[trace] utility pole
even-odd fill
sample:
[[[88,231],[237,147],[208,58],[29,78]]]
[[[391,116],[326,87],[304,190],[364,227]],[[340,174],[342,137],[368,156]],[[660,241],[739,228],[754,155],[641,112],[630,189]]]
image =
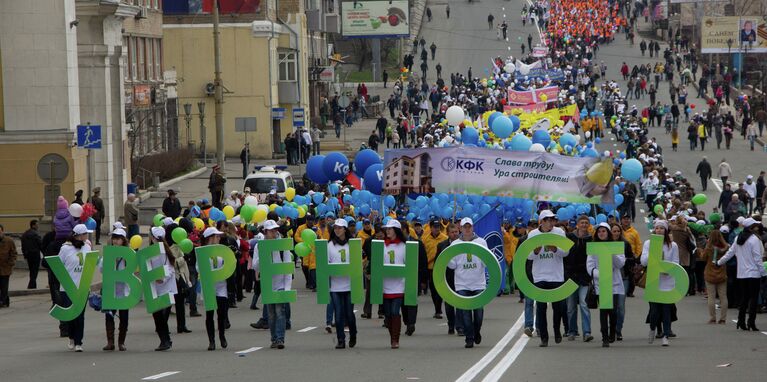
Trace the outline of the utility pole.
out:
[[[213,26],[214,48],[214,65],[215,75],[214,79],[215,91],[215,116],[216,138],[217,143],[216,148],[216,154],[217,164],[224,170],[224,137],[223,114],[223,86],[221,76],[221,62],[219,20],[219,15],[218,0],[214,0],[213,5]]]

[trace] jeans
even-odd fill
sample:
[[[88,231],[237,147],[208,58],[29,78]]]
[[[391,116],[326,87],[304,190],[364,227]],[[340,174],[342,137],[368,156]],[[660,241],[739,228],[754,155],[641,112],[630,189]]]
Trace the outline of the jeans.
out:
[[[312,155],[319,155],[320,153],[320,142],[318,141],[314,141],[312,144]]]
[[[473,344],[475,339],[481,337],[480,332],[483,320],[484,309],[482,308],[471,310],[462,310],[462,320],[465,337],[465,342],[468,344]],[[481,293],[483,290],[460,290],[456,292],[462,296],[475,296]]]
[[[664,337],[668,337],[671,331],[671,316],[673,304],[669,304],[655,303],[651,302],[650,305],[650,315],[649,313],[650,329],[654,330],[662,328]]]
[[[67,322],[68,327],[69,339],[73,340],[75,345],[82,345],[83,341],[84,333],[84,323],[85,325],[84,313],[86,309],[85,305],[83,309],[77,317],[71,321]],[[71,306],[72,302],[68,296],[67,293],[62,291],[60,295],[62,306],[65,308]]]
[[[553,318],[553,327],[555,338],[561,337],[561,329],[560,324],[564,322],[566,314],[566,305],[565,301],[552,302]],[[547,319],[546,315],[547,311],[547,303],[537,303],[536,305],[537,329],[542,341],[548,341],[549,335],[547,327]],[[541,281],[534,283],[536,286],[543,289],[553,289],[561,286],[564,282],[555,282]]]
[[[403,296],[396,298],[392,298],[390,299],[384,298],[383,304],[384,312],[385,317],[389,318],[395,316],[399,316],[404,300]]]
[[[337,138],[340,138],[341,130],[341,124],[339,123],[334,123],[334,127],[335,133]]]
[[[284,342],[285,338],[286,324],[286,315],[287,303],[281,303],[279,304],[267,304],[266,309],[268,312],[268,319],[271,336],[271,340],[273,343],[278,342]]]
[[[569,332],[568,334],[574,336],[578,336],[577,325],[577,320],[578,316],[577,312],[577,308],[580,307],[580,310],[582,322],[582,330],[584,335],[590,335],[591,333],[590,312],[586,303],[585,299],[588,292],[588,286],[579,286],[577,290],[566,299],[567,309],[567,316]]]
[[[535,324],[535,301],[529,297],[525,297],[524,300],[525,304],[524,309],[524,328],[533,328]]]
[[[335,305],[335,301],[333,297],[331,292],[331,298],[330,302],[326,307],[326,326],[332,326],[333,322],[334,314],[336,310]]]
[[[432,301],[435,309],[435,314],[440,314],[441,316],[442,310],[442,299],[436,290],[433,280],[433,271],[429,269],[429,288],[431,296]]]
[[[336,331],[338,342],[342,344],[345,340],[344,326],[348,326],[351,339],[357,336],[356,318],[353,311],[353,305],[351,302],[351,292],[347,291],[345,292],[331,292],[331,298],[335,310],[336,324]]]
[[[625,319],[625,310],[626,294],[621,294],[616,296],[618,297],[614,301],[614,308],[616,315],[616,329],[618,333],[621,333]],[[625,279],[624,282],[625,285]]]
[[[613,293],[613,309],[599,309],[600,317],[600,330],[602,338],[602,342],[608,342],[609,339],[615,335],[616,331],[616,321],[617,316],[615,307],[617,306],[618,295]]]
[[[134,236],[139,234],[139,225],[137,224],[132,224],[127,226],[128,230],[127,234],[129,239],[130,238]]]

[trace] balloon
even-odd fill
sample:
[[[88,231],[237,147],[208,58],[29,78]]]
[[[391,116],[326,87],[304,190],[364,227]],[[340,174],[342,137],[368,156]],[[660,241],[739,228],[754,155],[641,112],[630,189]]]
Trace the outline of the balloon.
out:
[[[602,185],[603,186],[608,184],[612,176],[613,172],[613,167],[611,161],[608,159],[600,162],[594,165],[587,171],[586,176],[590,181],[598,185]]]
[[[193,242],[189,239],[185,238],[178,242],[177,242],[179,246],[183,253],[189,253],[193,250],[194,246]]]
[[[494,120],[490,125],[494,134],[500,138],[504,139],[511,135],[514,130],[514,125],[508,117],[502,115],[494,119]]]
[[[304,242],[300,243],[296,245],[294,250],[296,254],[302,257],[309,255],[311,253],[311,249],[310,245]]]
[[[396,203],[395,198],[391,195],[387,195],[384,199],[384,205],[388,208],[392,208],[394,207]]]
[[[253,216],[256,209],[254,205],[250,205],[246,204],[246,205],[242,206],[240,212],[240,216],[242,220],[249,223],[253,220]]]
[[[308,159],[306,166],[306,173],[309,178],[312,182],[320,184],[324,184],[328,183],[328,179],[325,174],[323,169],[323,165],[325,157],[324,155],[314,155]]]
[[[324,200],[324,196],[322,193],[318,192],[317,192],[312,195],[312,199],[315,204],[320,204]],[[270,210],[272,210],[271,207],[270,205]]]
[[[370,206],[367,204],[362,204],[359,208],[359,214],[365,216],[366,216],[370,214],[371,210]]]
[[[448,124],[455,126],[459,124],[464,120],[465,116],[463,109],[459,106],[453,105],[455,106],[450,106],[447,110],[445,114]]]
[[[258,200],[255,196],[251,195],[245,197],[244,202],[245,205],[252,205],[254,206],[258,204]]]
[[[624,196],[621,194],[615,194],[614,200],[616,205],[621,205],[624,201]]]
[[[201,213],[201,211],[200,207],[195,205],[196,206],[193,206],[190,212],[190,216],[193,218],[199,217]]]
[[[193,218],[192,221],[196,230],[201,231],[205,228],[203,220],[199,218]]]
[[[131,249],[138,250],[141,246],[143,241],[141,236],[139,235],[135,235],[130,238],[129,244]]]
[[[338,194],[339,190],[339,185],[335,183],[332,183],[328,185],[328,191],[331,196],[334,196]]]
[[[576,146],[577,143],[574,136],[570,133],[565,133],[560,137],[559,141],[560,145],[564,147],[567,146]]]
[[[291,201],[295,198],[296,194],[296,192],[295,188],[291,187],[288,187],[285,191],[285,196],[286,200]]]
[[[599,213],[596,218],[596,223],[598,224],[603,223],[607,221],[607,219],[606,215]]]
[[[234,217],[235,213],[234,209],[231,205],[227,205],[223,207],[222,212],[223,212],[225,217],[226,217],[226,220],[230,220]]]
[[[520,134],[516,134],[512,139],[511,143],[511,147],[512,151],[529,151],[531,144],[532,146],[532,141],[524,135]]]
[[[96,228],[96,221],[91,217],[90,217],[86,220],[85,224],[89,231],[90,230],[95,230]]]
[[[300,195],[296,195],[291,202],[296,203],[296,205],[302,205],[306,203],[306,199],[305,197]]]
[[[656,204],[653,209],[654,213],[657,215],[662,215],[664,211],[663,206],[659,205],[661,204]]]
[[[495,119],[501,116],[504,116],[504,114],[500,112],[496,111],[494,112],[492,112],[488,117],[487,124],[488,126],[492,126]]]
[[[161,227],[162,225],[162,220],[164,219],[164,215],[162,214],[156,214],[153,218],[153,225],[157,227]]]
[[[532,142],[535,143],[540,143],[543,147],[547,147],[551,141],[551,137],[550,136],[546,130],[537,130],[533,133]]]
[[[692,199],[693,204],[698,205],[702,205],[706,203],[707,201],[707,197],[705,194],[699,193],[701,194],[696,194]]]
[[[179,243],[183,240],[187,239],[188,235],[186,231],[182,228],[181,227],[177,227],[171,232],[171,236],[173,240],[175,243]]]
[[[588,148],[582,152],[581,155],[583,157],[590,157],[597,158],[599,157],[599,153],[595,150],[592,148]]]
[[[470,144],[477,145],[479,137],[478,132],[475,128],[471,127],[466,127],[462,130],[461,135],[461,141],[465,144]]]
[[[363,178],[363,185],[369,198],[370,192],[377,195],[381,194],[383,179],[383,168],[382,164],[374,164],[367,169]],[[365,190],[359,195],[365,195]]]
[[[508,117],[509,119],[512,123],[514,132],[518,130],[520,126],[521,122],[518,116],[514,115],[512,115]]]
[[[349,162],[345,155],[339,152],[332,152],[325,156],[322,164],[322,168],[326,177],[331,181],[341,180],[345,178],[349,170]]]
[[[299,206],[298,208],[297,206],[298,216],[300,218],[306,217],[305,216],[307,212],[305,207],[304,209],[304,206]]]
[[[713,224],[719,223],[720,222],[722,218],[721,214],[717,213],[711,213],[713,214],[709,215],[709,221]]]
[[[374,151],[370,149],[365,149],[360,151],[355,155],[354,162],[354,173],[360,177],[364,177],[365,172],[367,168],[374,164],[381,164],[381,160],[378,154]]]
[[[273,203],[270,205],[269,206],[269,210],[270,212],[275,210],[278,206],[277,204]]]
[[[303,242],[312,245],[314,244],[317,237],[316,233],[313,230],[309,229],[304,229],[301,233],[301,238]]]
[[[69,212],[73,217],[78,218],[82,215],[83,211],[83,207],[79,204],[75,203],[72,203],[68,208]]]
[[[623,162],[621,166],[621,176],[625,179],[632,182],[638,181],[642,177],[643,169],[641,163],[636,159],[632,158]]]
[[[542,102],[546,102],[548,98],[546,94],[543,94],[539,97]]]
[[[256,209],[253,214],[252,217],[253,221],[258,222],[256,223],[261,223],[265,221],[267,217],[267,212],[262,209]]]
[[[530,152],[536,152],[541,153],[546,152],[546,150],[544,146],[542,144],[538,143],[535,143],[531,145],[529,149]]]

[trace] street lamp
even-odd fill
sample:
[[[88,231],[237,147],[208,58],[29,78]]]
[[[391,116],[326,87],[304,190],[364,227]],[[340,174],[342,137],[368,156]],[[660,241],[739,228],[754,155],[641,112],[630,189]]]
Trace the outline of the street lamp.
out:
[[[204,160],[204,164],[207,165],[206,139],[205,132],[206,131],[204,123],[205,113],[205,101],[201,101],[197,103],[199,115],[200,125],[200,146]]]
[[[192,119],[191,111],[192,113],[192,104],[190,103],[185,103],[183,106],[185,115],[186,129],[186,144],[188,150],[190,147],[191,123]]]

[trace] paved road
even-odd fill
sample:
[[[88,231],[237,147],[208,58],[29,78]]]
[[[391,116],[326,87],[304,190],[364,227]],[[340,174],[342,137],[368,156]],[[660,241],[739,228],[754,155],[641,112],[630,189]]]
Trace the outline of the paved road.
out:
[[[228,332],[229,349],[207,352],[203,318],[190,319],[191,334],[173,335],[173,351],[161,354],[151,351],[158,343],[151,318],[140,306],[132,309],[127,353],[105,353],[100,350],[104,343],[103,317],[90,309],[86,315],[85,354],[66,352],[65,340],[57,338],[56,324],[47,314],[49,304],[43,295],[14,298],[12,308],[0,310],[0,375],[3,381],[104,380],[133,381],[167,372],[180,372],[158,379],[164,381],[304,380],[310,378],[317,380],[403,381],[412,380],[437,381],[459,380],[466,381],[547,381],[564,380],[581,381],[611,378],[630,381],[647,379],[688,381],[711,380],[755,380],[763,375],[764,354],[767,349],[767,334],[737,332],[730,321],[726,326],[708,326],[705,302],[699,297],[689,297],[678,304],[679,320],[673,327],[678,336],[669,348],[646,344],[647,326],[643,323],[648,308],[639,289],[636,298],[628,299],[624,341],[604,350],[598,343],[566,342],[541,350],[535,338],[529,340],[519,332],[517,323],[523,309],[516,296],[499,297],[486,307],[482,345],[471,350],[463,349],[461,338],[446,335],[445,321],[432,319],[433,310],[429,297],[421,297],[417,330],[413,337],[403,336],[400,350],[388,349],[388,337],[379,320],[359,320],[359,337],[357,349],[333,350],[335,336],[323,333],[324,307],[316,304],[314,294],[299,287],[298,302],[293,305],[293,330],[287,333],[287,350],[268,350],[269,334],[247,326],[260,316],[260,311],[247,310],[245,303],[230,311],[232,327]],[[421,29],[428,46],[434,40],[438,47],[436,60],[442,63],[446,74],[457,71],[465,73],[469,65],[480,76],[492,56],[518,53],[517,37],[537,32],[531,27],[522,28],[518,20],[523,1],[484,0],[472,2],[451,1],[451,20],[444,23],[444,2],[429,2],[435,17]],[[715,164],[725,155],[735,171],[734,179],[744,179],[748,173],[757,174],[764,162],[764,152],[751,153],[742,139],[736,138],[730,151],[708,149],[705,154]],[[694,167],[704,153],[688,151],[683,139],[678,152],[670,152],[670,137],[658,130],[652,132],[664,149],[666,163],[670,170],[682,170],[686,176],[694,177]],[[651,62],[619,36],[614,43],[600,50],[598,58],[609,65],[608,76],[616,78],[620,62]],[[495,31],[488,31],[486,17],[492,11],[499,22],[504,12],[510,21],[510,43],[496,40]],[[204,194],[207,178],[189,180],[179,185],[184,199]],[[668,102],[667,86],[663,84],[658,96],[661,102]],[[592,311],[592,332],[597,333],[599,326],[596,311]],[[710,200],[716,200],[717,190],[711,183],[707,193]],[[767,319],[760,314],[756,324],[767,331]],[[614,142],[606,139],[599,149],[615,149]],[[253,347],[264,347],[239,357],[236,352]],[[293,286],[304,286],[299,273]],[[736,311],[729,311],[729,319],[735,318]],[[696,99],[691,101],[702,106],[704,101]],[[298,333],[309,326],[318,328]],[[644,238],[647,231],[639,225]]]

